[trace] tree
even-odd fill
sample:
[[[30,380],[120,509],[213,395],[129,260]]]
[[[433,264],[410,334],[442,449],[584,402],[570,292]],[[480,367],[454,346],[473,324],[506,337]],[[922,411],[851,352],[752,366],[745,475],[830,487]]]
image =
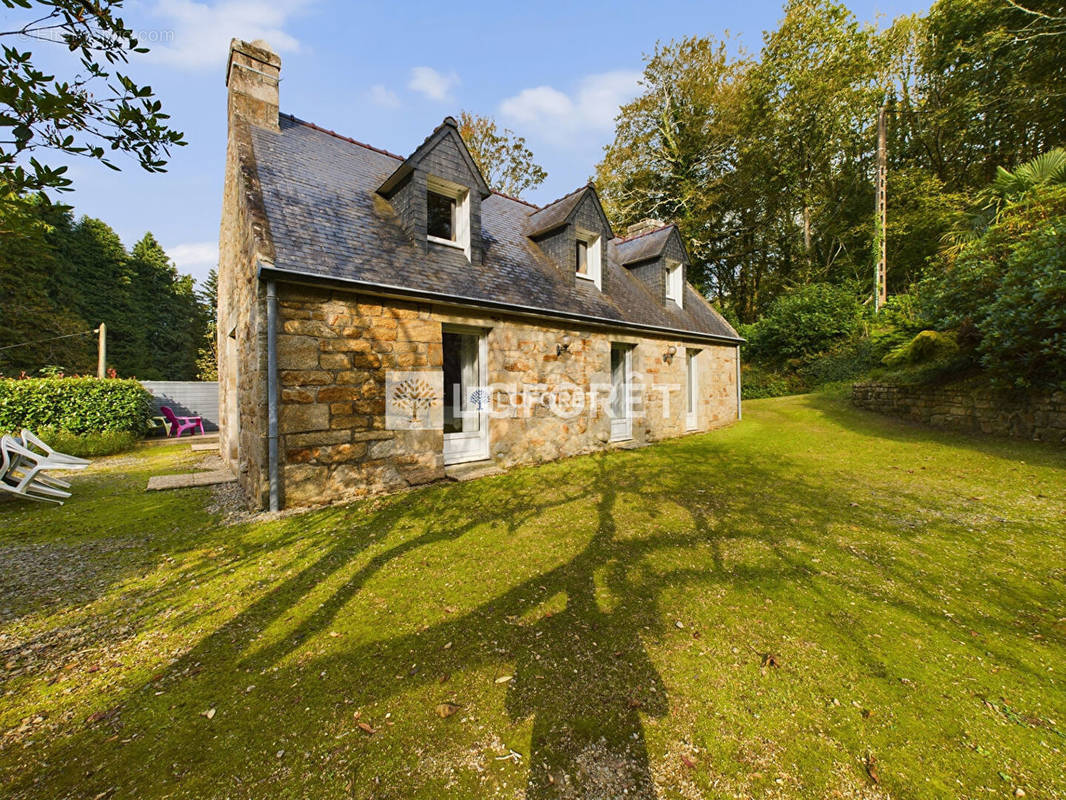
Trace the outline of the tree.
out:
[[[37,159],[36,153],[47,151],[90,158],[118,170],[109,153],[131,154],[149,172],[164,172],[171,148],[185,144],[182,133],[167,126],[168,117],[150,87],[139,85],[112,66],[128,62],[130,54],[147,52],[117,14],[123,0],[0,0],[4,8],[25,11],[25,21],[0,32],[0,83],[0,203],[9,204],[28,192],[71,190],[66,166],[51,166]],[[32,53],[16,46],[23,38],[63,46],[79,60],[81,68],[71,79],[58,79],[37,68]]]
[[[132,351],[125,369],[140,378],[190,380],[196,378],[198,349],[202,341],[204,324],[203,313],[190,276],[180,275],[163,249],[151,233],[147,233],[131,250],[129,262],[132,275],[132,316],[128,330],[132,341]]]
[[[472,114],[464,110],[460,113],[459,130],[474,160],[491,189],[519,198],[525,190],[538,187],[547,177],[547,172],[533,161],[533,153],[526,146],[524,137],[517,136],[509,129],[499,129],[493,118]]]
[[[198,352],[197,361],[197,380],[206,381],[214,381],[218,379],[217,305],[218,277],[216,268],[212,268],[204,282],[203,287],[198,295],[205,323],[202,343]]]

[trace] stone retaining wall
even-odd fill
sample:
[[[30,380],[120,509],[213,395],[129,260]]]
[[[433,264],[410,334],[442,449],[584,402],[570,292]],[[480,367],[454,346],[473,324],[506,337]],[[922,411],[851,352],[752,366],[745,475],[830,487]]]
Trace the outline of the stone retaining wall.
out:
[[[877,383],[858,383],[852,387],[852,403],[858,407],[927,424],[935,427],[1066,444],[1066,392],[1021,395],[1012,393],[969,389],[956,386],[905,386]]]

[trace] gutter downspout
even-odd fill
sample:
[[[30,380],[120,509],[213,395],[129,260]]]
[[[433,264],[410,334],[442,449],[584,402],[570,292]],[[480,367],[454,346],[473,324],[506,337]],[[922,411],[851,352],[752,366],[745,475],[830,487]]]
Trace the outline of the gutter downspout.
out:
[[[737,411],[737,419],[742,420],[742,406],[741,371],[740,348],[738,345],[735,349],[736,357],[736,389]]]
[[[277,337],[276,333],[277,315],[277,299],[275,282],[269,279],[266,284],[267,312],[267,396],[268,418],[268,468],[269,490],[269,511],[280,511],[278,449],[278,435],[277,364]]]

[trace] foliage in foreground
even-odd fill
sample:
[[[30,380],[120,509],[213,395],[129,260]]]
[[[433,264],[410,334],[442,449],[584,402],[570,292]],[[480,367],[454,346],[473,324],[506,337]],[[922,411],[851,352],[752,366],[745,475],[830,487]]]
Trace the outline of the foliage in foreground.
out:
[[[0,431],[15,432],[25,428],[35,431],[42,429],[58,429],[77,435],[116,431],[139,434],[144,432],[152,409],[151,396],[137,380],[80,378],[0,379]]]
[[[129,154],[148,172],[164,172],[171,148],[184,145],[183,133],[168,127],[168,118],[150,86],[141,86],[114,66],[127,63],[131,55],[147,52],[120,16],[123,0],[1,0],[5,12],[0,51],[0,212],[19,205],[26,193],[71,190],[66,166],[48,166],[42,152],[88,157],[117,170],[114,154]],[[77,64],[68,78],[45,73],[33,51],[20,49],[28,42],[35,42],[35,49],[51,46],[58,51],[65,50]],[[28,230],[26,218],[0,213],[0,234],[20,234]]]
[[[196,468],[186,445],[147,448],[73,476],[75,496],[61,509],[0,500],[0,784],[10,800],[99,796],[120,798],[311,797],[327,800],[553,797],[646,797],[933,798],[1001,796],[1056,797],[1066,793],[1066,632],[1062,618],[1066,455],[1051,447],[929,431],[809,396],[749,404],[739,425],[634,451],[607,453],[280,518],[226,521],[213,510],[225,497],[208,489],[144,493],[148,475]]]

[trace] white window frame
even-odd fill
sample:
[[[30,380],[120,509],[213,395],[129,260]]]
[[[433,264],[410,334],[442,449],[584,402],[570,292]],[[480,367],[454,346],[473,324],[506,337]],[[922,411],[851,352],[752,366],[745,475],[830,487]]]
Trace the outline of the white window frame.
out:
[[[667,261],[666,290],[666,299],[675,301],[679,307],[683,307],[684,281],[684,268],[681,262]]]
[[[454,239],[447,239],[427,234],[427,241],[462,250],[469,261],[471,257],[470,214],[470,190],[466,187],[431,175],[427,179],[427,192],[431,192],[452,198],[455,202],[455,218],[453,222],[453,231]]]
[[[575,275],[580,279],[594,283],[597,288],[602,290],[602,254],[601,237],[593,232],[581,229],[577,229],[576,241],[585,242],[588,246],[587,256],[588,262],[588,269],[586,273],[577,273],[575,264]],[[576,260],[576,242],[574,252]]]
[[[489,446],[490,436],[489,427],[490,417],[488,404],[477,415],[479,424],[477,431],[466,431],[454,433],[443,433],[443,459],[446,465],[489,459]],[[488,387],[488,330],[482,328],[460,325],[444,324],[441,332],[453,333],[477,337],[478,359],[476,381],[477,388]],[[454,392],[454,387],[444,386],[444,392]]]

